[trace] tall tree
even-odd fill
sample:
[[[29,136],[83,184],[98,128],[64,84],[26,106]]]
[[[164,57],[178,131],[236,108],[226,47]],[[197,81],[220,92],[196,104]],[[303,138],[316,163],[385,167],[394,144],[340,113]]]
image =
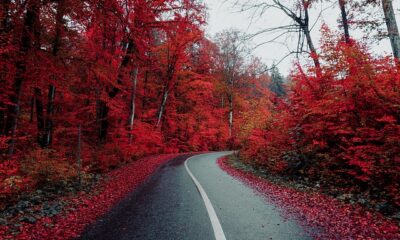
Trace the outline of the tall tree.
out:
[[[38,44],[34,42],[35,34],[35,29],[37,33],[40,19],[39,17],[40,13],[40,1],[36,0],[31,0],[27,2],[26,7],[26,11],[23,22],[22,27],[22,31],[21,36],[19,42],[19,51],[15,65],[16,73],[13,82],[13,92],[10,96],[10,104],[8,108],[7,119],[5,127],[5,133],[12,138],[11,139],[8,155],[12,155],[14,151],[15,140],[17,128],[17,123],[20,112],[20,103],[22,87],[24,81],[26,77],[27,63],[28,55],[35,44]]]
[[[228,102],[228,116],[229,132],[229,136],[232,136],[233,132],[234,112],[235,108],[234,104],[235,92],[240,76],[243,72],[244,56],[246,52],[245,48],[245,44],[242,37],[240,32],[236,30],[228,30],[217,34],[216,39],[217,44],[220,50],[220,58],[219,62],[221,70],[223,82],[225,85],[225,92]]]
[[[94,17],[90,26],[91,35],[90,44],[90,50],[97,53],[91,56],[93,62],[95,62],[93,68],[97,82],[96,87],[96,114],[97,132],[98,140],[102,143],[106,143],[110,125],[109,116],[111,103],[120,92],[125,79],[128,66],[135,48],[134,43],[129,37],[129,25],[127,20],[132,10],[132,4],[125,5],[125,7],[114,1],[105,0],[101,0],[93,3]]]
[[[51,77],[52,79],[47,83],[48,87],[48,93],[46,113],[44,118],[43,106],[37,106],[39,105],[43,105],[43,102],[41,98],[42,93],[40,88],[35,88],[36,96],[36,110],[38,125],[38,142],[41,147],[47,147],[52,144],[53,134],[53,122],[54,104],[56,91],[56,87],[54,82],[57,77],[55,72]],[[58,54],[60,50],[62,37],[63,37],[64,29],[65,1],[66,0],[58,0],[57,2],[55,18],[54,33],[53,39],[51,43],[51,57],[55,60],[53,60],[55,65],[54,68],[57,68],[60,64]]]
[[[201,39],[202,35],[200,28],[204,23],[203,5],[200,4],[195,1],[184,1],[175,6],[175,10],[178,10],[172,18],[164,20],[165,27],[163,28],[169,31],[164,32],[165,38],[164,43],[160,45],[162,54],[163,58],[160,65],[161,67],[161,77],[163,83],[161,97],[161,102],[158,109],[157,116],[156,126],[161,126],[162,120],[166,107],[169,96],[174,88],[178,79],[177,74],[186,64],[188,60],[187,51],[193,43]]]

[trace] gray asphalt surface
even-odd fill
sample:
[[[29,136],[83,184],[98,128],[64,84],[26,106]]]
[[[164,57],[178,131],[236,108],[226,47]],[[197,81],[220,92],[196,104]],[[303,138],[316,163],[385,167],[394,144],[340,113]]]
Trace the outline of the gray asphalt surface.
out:
[[[80,239],[105,239],[109,240],[120,239],[166,240],[170,239],[207,240],[215,239],[212,226],[202,199],[195,185],[186,171],[183,163],[188,156],[183,156],[175,159],[163,167],[145,184],[139,189],[133,192],[115,206],[102,218],[86,229]],[[217,158],[231,153],[229,152],[221,152],[198,155],[191,158],[186,164],[202,186],[212,203],[227,239],[247,240],[270,239],[309,239],[301,228],[294,222],[281,217],[277,208],[273,205],[268,203],[251,189],[221,170],[216,163]]]

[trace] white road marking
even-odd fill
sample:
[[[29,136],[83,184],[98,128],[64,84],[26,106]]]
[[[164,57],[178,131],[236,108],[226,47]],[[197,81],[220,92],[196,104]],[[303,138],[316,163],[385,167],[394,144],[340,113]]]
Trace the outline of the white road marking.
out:
[[[189,169],[187,163],[191,158],[196,157],[194,156],[189,158],[185,161],[185,166],[186,170],[192,179],[196,186],[203,200],[209,216],[214,231],[215,239],[218,240],[226,240],[226,238],[218,218],[214,209],[206,193],[201,185]]]

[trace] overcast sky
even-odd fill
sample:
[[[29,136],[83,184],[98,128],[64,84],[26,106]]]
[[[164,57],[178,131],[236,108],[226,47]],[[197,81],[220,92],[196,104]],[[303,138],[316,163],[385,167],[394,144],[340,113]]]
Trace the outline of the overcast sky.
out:
[[[209,10],[207,33],[210,37],[223,30],[231,28],[237,29],[249,34],[255,33],[264,28],[288,24],[290,21],[287,16],[283,14],[278,10],[270,10],[261,17],[258,16],[251,20],[252,12],[243,13],[232,7],[232,5],[223,0],[204,0]],[[320,10],[324,9],[323,13],[316,25],[312,31],[312,36],[315,44],[319,46],[320,30],[321,25],[324,21],[332,30],[338,30],[338,19],[340,13],[335,0],[330,3],[319,4],[312,9],[310,13],[311,22],[315,22],[318,17]],[[253,54],[261,58],[267,64],[271,66],[273,62],[277,62],[285,56],[288,52],[287,46],[277,43],[269,43],[255,49]],[[391,50],[389,41],[386,39],[372,45],[372,51],[378,54],[390,54]],[[288,58],[280,63],[278,67],[282,73],[286,75],[290,72],[295,56]],[[274,36],[268,34],[262,34],[252,39],[254,45],[262,43]],[[400,24],[400,1],[394,1],[396,11],[398,24]],[[294,35],[292,38],[286,39],[287,45],[294,49],[296,45],[296,38]],[[351,33],[353,38],[359,38],[364,35],[353,31]]]

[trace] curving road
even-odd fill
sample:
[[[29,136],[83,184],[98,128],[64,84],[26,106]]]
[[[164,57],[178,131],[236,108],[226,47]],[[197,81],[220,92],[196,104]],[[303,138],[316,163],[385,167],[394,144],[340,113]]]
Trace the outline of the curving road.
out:
[[[232,152],[219,152],[197,155],[186,160],[187,156],[181,156],[176,158],[166,165],[139,189],[133,192],[113,208],[102,218],[86,229],[82,235],[81,239],[111,240],[118,239],[164,240],[173,239],[203,240],[214,239],[220,240],[229,239],[247,240],[268,239],[309,239],[301,228],[294,222],[281,217],[277,208],[266,202],[264,198],[242,183],[221,170],[216,163],[216,159]]]

